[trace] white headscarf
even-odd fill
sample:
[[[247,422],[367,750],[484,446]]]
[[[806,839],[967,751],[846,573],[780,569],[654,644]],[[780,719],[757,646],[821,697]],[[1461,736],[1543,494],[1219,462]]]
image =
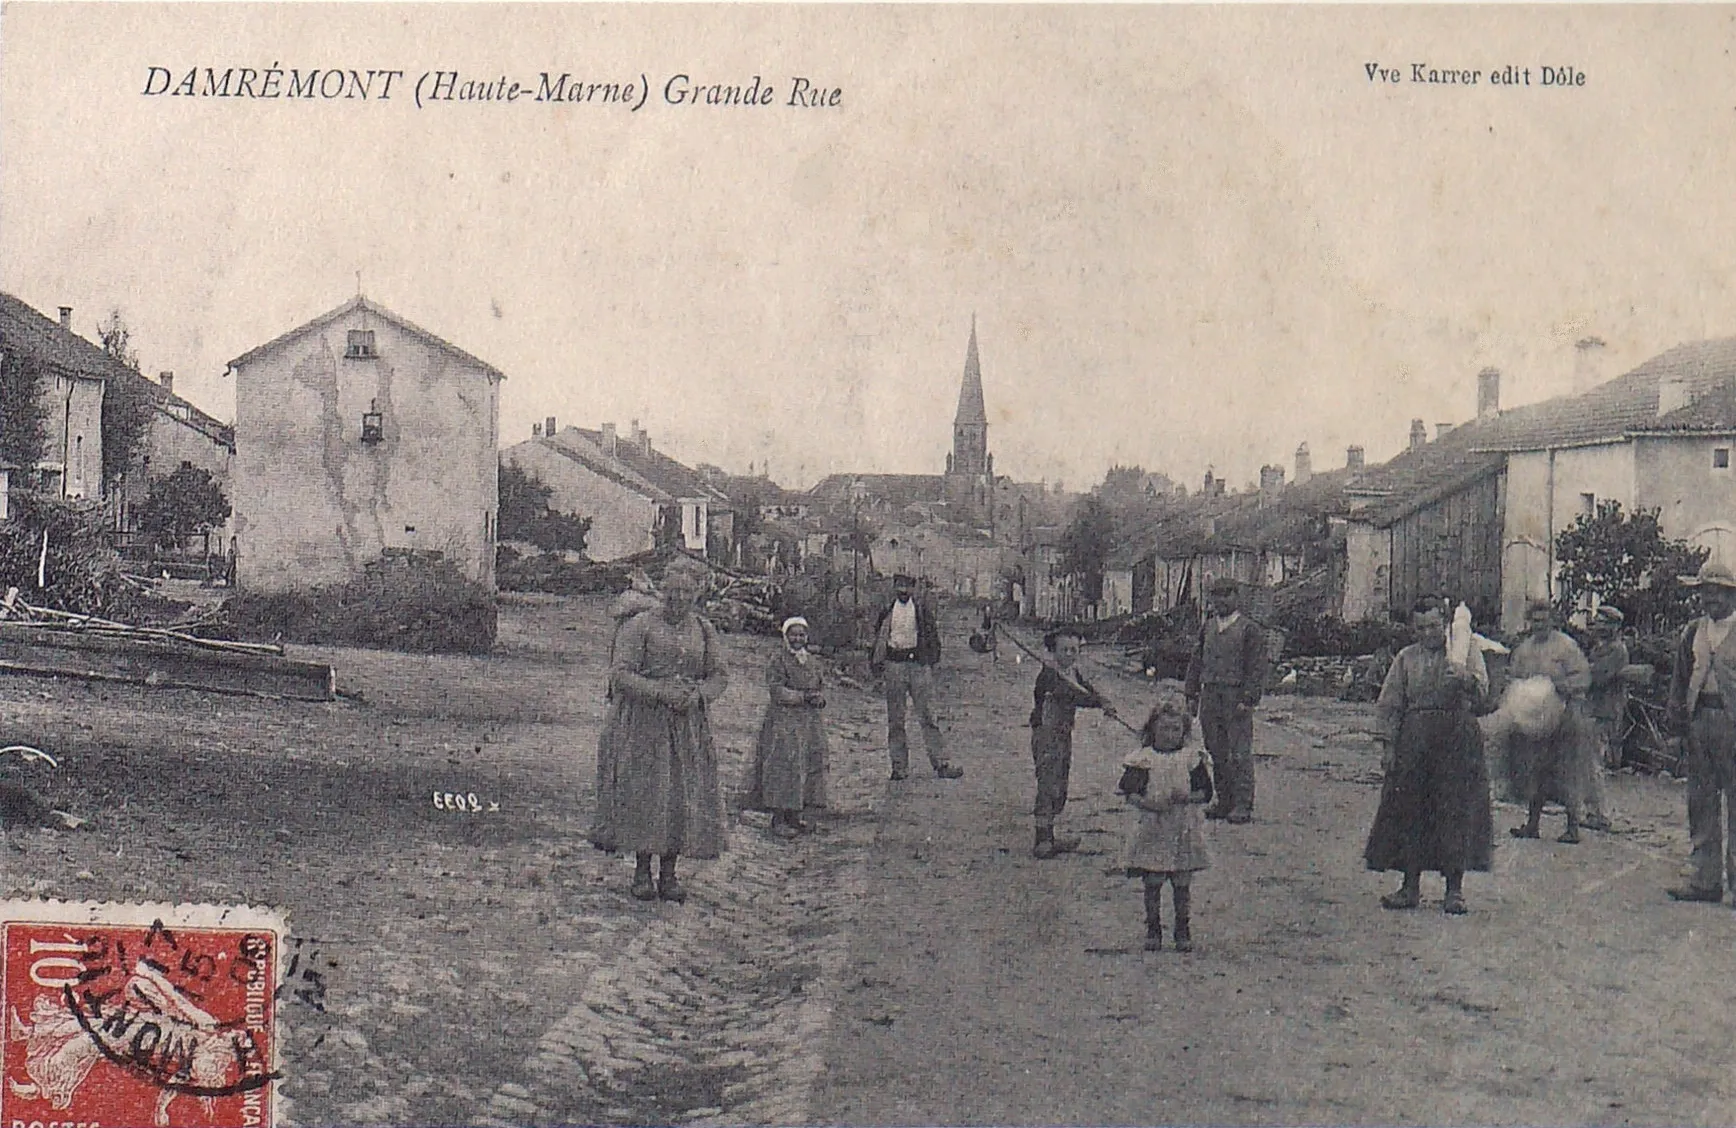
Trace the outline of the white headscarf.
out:
[[[790,645],[788,636],[791,629],[797,625],[808,629],[809,625],[807,620],[800,616],[793,616],[786,619],[782,624],[780,630],[787,647],[799,662],[805,662],[808,656],[806,647],[798,649]]]

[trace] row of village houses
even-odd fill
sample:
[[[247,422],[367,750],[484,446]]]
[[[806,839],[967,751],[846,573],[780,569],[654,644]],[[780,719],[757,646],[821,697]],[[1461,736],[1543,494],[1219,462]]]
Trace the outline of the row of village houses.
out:
[[[919,574],[947,593],[988,600],[1017,599],[1021,613],[1047,618],[1108,617],[1196,602],[1208,579],[1224,574],[1265,586],[1305,590],[1316,607],[1352,620],[1382,615],[1426,592],[1448,592],[1469,602],[1483,620],[1516,626],[1528,598],[1551,593],[1556,536],[1603,500],[1659,511],[1664,534],[1708,546],[1721,557],[1736,546],[1736,337],[1684,344],[1588,391],[1503,411],[1498,371],[1480,373],[1475,417],[1458,426],[1413,424],[1407,448],[1386,463],[1368,466],[1353,446],[1343,467],[1315,473],[1306,444],[1297,450],[1293,477],[1267,466],[1258,490],[1230,494],[1218,478],[1189,496],[1155,499],[1121,530],[1099,600],[1087,606],[1062,568],[1060,541],[1073,495],[996,475],[986,449],[974,329],[946,475],[833,475],[804,492],[671,459],[641,427],[535,425],[527,439],[503,445],[498,433],[500,370],[360,296],[235,358],[226,373],[235,379],[235,424],[226,426],[174,394],[171,377],[145,382],[155,410],[146,442],[119,481],[102,480],[101,405],[105,382],[141,378],[73,331],[67,308],[57,321],[0,294],[0,353],[19,351],[43,365],[48,447],[37,467],[0,466],[0,518],[12,477],[70,496],[105,497],[123,529],[149,478],[188,464],[209,469],[230,496],[238,582],[256,590],[284,590],[350,579],[382,555],[439,554],[476,581],[493,585],[501,463],[533,473],[552,488],[555,508],[591,518],[586,554],[601,561],[633,556],[667,540],[754,572],[825,567]]]
[[[804,492],[781,490],[762,479],[739,479],[702,466],[676,481],[673,463],[660,455],[664,491],[689,490],[688,506],[710,506],[715,547],[718,514],[755,504],[763,531],[751,538],[785,556],[755,559],[792,568],[817,559],[832,568],[851,568],[852,521],[870,517],[865,567],[920,575],[947,593],[988,600],[1018,599],[1020,612],[1044,618],[1113,617],[1197,602],[1210,578],[1228,575],[1263,587],[1292,590],[1298,603],[1350,620],[1384,616],[1426,593],[1446,592],[1469,603],[1481,621],[1516,629],[1529,599],[1553,594],[1556,537],[1603,501],[1618,501],[1626,510],[1657,509],[1664,535],[1702,545],[1735,564],[1736,542],[1736,338],[1691,342],[1661,354],[1620,377],[1571,395],[1503,411],[1500,372],[1487,368],[1478,375],[1475,415],[1459,425],[1412,423],[1405,450],[1384,464],[1366,465],[1361,447],[1348,448],[1343,467],[1315,473],[1306,443],[1296,451],[1293,478],[1277,465],[1264,468],[1258,490],[1230,494],[1218,478],[1188,496],[1163,495],[1120,530],[1099,601],[1087,604],[1062,566],[1061,540],[1072,496],[996,478],[996,491],[1013,491],[994,523],[960,520],[939,475],[835,475]],[[651,457],[648,439],[567,428],[551,441],[545,433],[505,452],[579,498],[585,474],[626,476],[622,462]],[[625,551],[650,543],[645,519],[625,542],[595,541],[596,552]],[[567,488],[560,458],[587,468]],[[579,511],[603,512],[589,496]]]

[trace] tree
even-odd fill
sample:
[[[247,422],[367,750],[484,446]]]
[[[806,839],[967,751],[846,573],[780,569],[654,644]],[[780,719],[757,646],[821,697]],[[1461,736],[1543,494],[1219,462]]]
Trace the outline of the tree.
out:
[[[42,367],[36,360],[0,341],[0,463],[23,469],[33,468],[42,460],[47,442],[47,422],[41,397],[44,374]]]
[[[1061,562],[1064,572],[1077,578],[1087,601],[1095,603],[1102,599],[1103,573],[1115,540],[1116,524],[1112,513],[1100,498],[1088,494],[1080,500],[1061,542],[1062,555]]]
[[[1664,537],[1655,509],[1625,514],[1619,501],[1605,501],[1598,504],[1595,513],[1581,516],[1556,539],[1560,584],[1557,600],[1562,615],[1570,614],[1590,595],[1621,608],[1632,624],[1644,631],[1666,631],[1689,618],[1692,592],[1678,581],[1680,576],[1693,574],[1707,558],[1710,550]]]
[[[140,371],[137,353],[131,346],[130,332],[119,309],[114,309],[98,329],[101,347],[127,374],[114,376],[105,382],[102,405],[103,474],[105,485],[118,482],[124,477],[146,435],[155,407],[156,395]]]
[[[499,539],[526,541],[545,551],[583,551],[592,519],[554,511],[552,507],[553,488],[536,476],[510,464],[501,464],[498,477]]]
[[[139,517],[140,529],[150,534],[158,547],[169,548],[178,546],[189,537],[222,524],[231,514],[230,503],[208,469],[183,465],[171,474],[153,479]]]

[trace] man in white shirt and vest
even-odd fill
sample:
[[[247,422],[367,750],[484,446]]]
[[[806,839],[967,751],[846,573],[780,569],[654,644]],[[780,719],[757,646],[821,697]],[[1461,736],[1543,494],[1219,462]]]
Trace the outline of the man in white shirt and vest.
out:
[[[937,778],[960,779],[964,771],[946,759],[940,730],[932,710],[933,671],[940,659],[940,642],[935,610],[925,601],[915,597],[915,580],[906,574],[894,576],[894,600],[880,613],[871,663],[875,672],[883,675],[888,712],[888,735],[892,780],[908,779],[908,740],[906,732],[906,698],[914,705],[924,735],[928,757]]]
[[[1708,560],[1695,577],[1682,581],[1698,588],[1703,615],[1684,628],[1675,653],[1669,703],[1671,721],[1686,734],[1687,796],[1692,872],[1688,885],[1667,890],[1678,901],[1721,903],[1728,880],[1736,880],[1736,710],[1736,614],[1736,577],[1726,565]]]

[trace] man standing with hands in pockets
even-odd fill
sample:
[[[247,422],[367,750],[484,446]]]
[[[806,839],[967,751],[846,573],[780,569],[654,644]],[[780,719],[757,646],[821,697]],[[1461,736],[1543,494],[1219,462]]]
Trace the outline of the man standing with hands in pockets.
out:
[[[1255,795],[1255,782],[1252,737],[1253,711],[1262,696],[1268,670],[1267,646],[1264,629],[1240,612],[1239,586],[1234,579],[1217,578],[1208,585],[1208,614],[1186,676],[1185,692],[1190,712],[1197,715],[1212,762],[1216,800],[1205,812],[1206,817],[1240,825],[1251,822]]]
[[[960,779],[964,770],[946,760],[941,731],[934,717],[932,703],[934,668],[939,662],[941,649],[937,619],[932,605],[915,597],[915,579],[900,573],[894,577],[894,600],[880,613],[871,660],[873,670],[883,675],[888,711],[888,739],[893,781],[908,779],[909,767],[906,727],[906,699],[915,706],[925,740],[928,757],[937,778]]]

